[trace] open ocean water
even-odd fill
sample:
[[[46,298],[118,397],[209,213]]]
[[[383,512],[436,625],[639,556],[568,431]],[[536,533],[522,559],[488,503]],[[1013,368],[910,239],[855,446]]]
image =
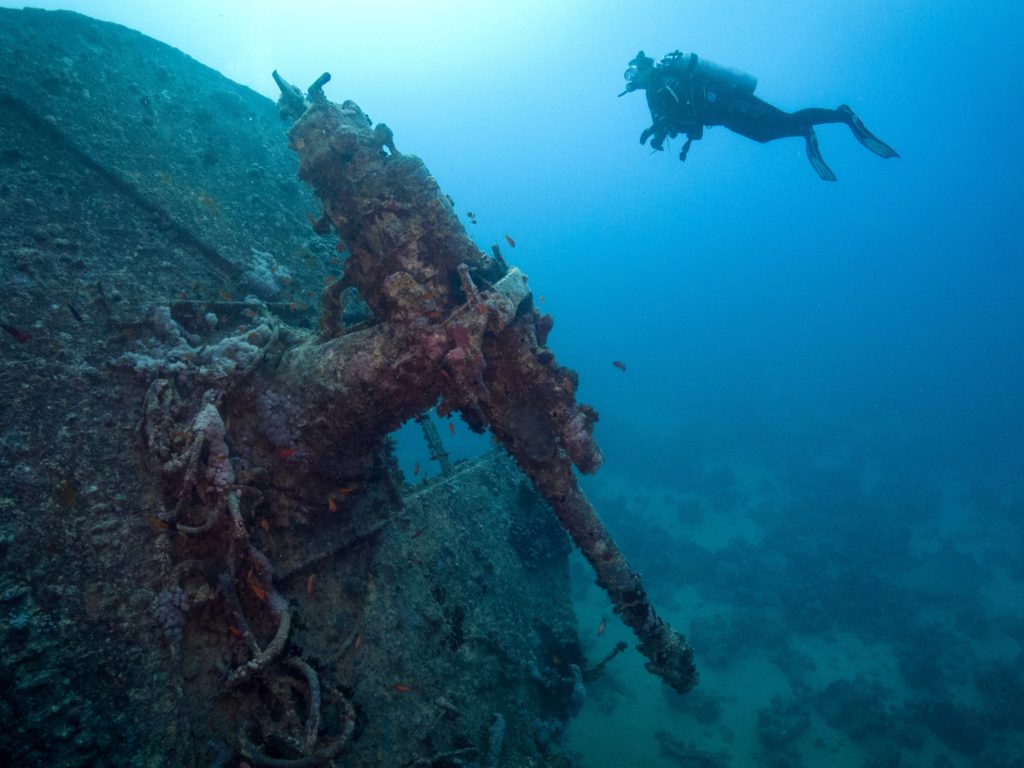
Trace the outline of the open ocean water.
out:
[[[607,463],[584,487],[666,618],[689,637],[702,675],[697,691],[680,698],[644,670],[639,653],[623,653],[593,685],[566,738],[585,768],[633,767],[1007,768],[1024,765],[1024,260],[1019,49],[1024,13],[1016,3],[834,2],[536,2],[366,3],[103,2],[36,2],[135,27],[275,100],[271,69],[300,84],[330,70],[329,98],[355,100],[373,118],[391,125],[399,149],[421,156],[455,204],[482,250],[511,236],[506,257],[526,272],[541,308],[556,318],[550,346],[582,378],[578,397],[600,411],[597,437]],[[902,157],[884,161],[864,149],[842,124],[818,128],[822,154],[840,179],[832,185],[817,178],[797,137],[760,145],[720,127],[708,129],[681,164],[678,138],[657,154],[637,141],[650,120],[642,93],[619,94],[627,64],[641,48],[656,59],[678,48],[755,74],[758,96],[784,109],[849,104]],[[574,554],[573,581],[584,651],[594,660],[631,636],[615,617],[586,564]],[[424,449],[399,434],[399,457],[408,475]],[[459,432],[454,441],[461,456],[485,450],[490,442]]]

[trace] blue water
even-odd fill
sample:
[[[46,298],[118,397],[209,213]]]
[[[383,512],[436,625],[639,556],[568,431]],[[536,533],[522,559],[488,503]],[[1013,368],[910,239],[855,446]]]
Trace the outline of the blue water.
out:
[[[665,695],[631,652],[598,684],[567,738],[585,766],[681,766],[683,749],[728,754],[730,766],[1019,766],[1024,750],[1024,530],[1024,256],[1019,47],[1024,15],[1016,3],[721,2],[560,2],[388,4],[386,9],[214,2],[165,4],[51,3],[140,29],[273,99],[272,68],[301,85],[330,70],[329,98],[355,100],[372,118],[390,124],[399,150],[420,154],[461,212],[474,211],[478,224],[465,224],[484,251],[509,234],[517,247],[503,246],[557,322],[549,341],[561,361],[581,373],[580,398],[601,412],[597,436],[608,461],[585,487],[669,619],[693,639],[703,677],[704,715]],[[799,138],[760,145],[719,128],[710,129],[680,164],[677,141],[659,155],[637,143],[649,120],[642,93],[617,98],[626,64],[640,48],[656,58],[679,48],[758,75],[758,96],[786,110],[847,103],[903,157],[884,161],[865,150],[842,125],[818,128],[822,152],[840,181],[826,185],[810,169]],[[626,635],[580,562],[573,569],[585,651],[598,657]],[[481,450],[458,424],[455,453]],[[419,457],[407,446],[400,455],[407,474]]]

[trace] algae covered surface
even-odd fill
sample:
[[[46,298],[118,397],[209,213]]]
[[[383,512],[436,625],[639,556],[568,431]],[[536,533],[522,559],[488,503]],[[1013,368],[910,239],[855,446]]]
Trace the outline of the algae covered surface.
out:
[[[568,596],[567,539],[549,510],[507,458],[495,453],[448,467],[446,475],[412,488],[397,470],[384,429],[355,432],[337,442],[346,460],[318,453],[304,431],[316,428],[287,375],[287,350],[316,339],[321,287],[339,276],[346,253],[306,220],[319,208],[301,181],[277,106],[170,48],[126,29],[72,14],[4,10],[0,75],[4,285],[2,570],[2,755],[13,765],[77,765],[292,764],[412,765],[561,764],[558,736],[580,701],[582,659]],[[370,315],[357,300],[344,316],[356,324]],[[352,421],[366,424],[351,400]]]

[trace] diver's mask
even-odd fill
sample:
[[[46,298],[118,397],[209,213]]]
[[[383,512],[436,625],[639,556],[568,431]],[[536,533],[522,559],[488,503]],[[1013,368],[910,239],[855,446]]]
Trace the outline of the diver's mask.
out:
[[[626,82],[626,89],[618,95],[620,96],[638,89],[647,87],[643,76],[650,72],[654,66],[654,60],[646,55],[641,50],[634,59],[629,62],[629,66],[624,73],[624,78]]]

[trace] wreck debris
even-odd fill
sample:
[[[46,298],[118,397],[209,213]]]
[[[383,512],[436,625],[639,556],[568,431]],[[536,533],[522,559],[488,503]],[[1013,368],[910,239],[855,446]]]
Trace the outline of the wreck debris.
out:
[[[157,313],[165,337],[175,342],[145,370],[172,368],[177,380],[154,378],[147,391],[139,431],[155,468],[163,478],[175,503],[172,511],[158,514],[157,556],[164,586],[153,602],[153,610],[171,643],[172,659],[179,659],[186,614],[192,609],[221,600],[230,629],[248,651],[248,660],[223,672],[226,690],[242,689],[243,713],[238,716],[239,749],[257,766],[313,766],[335,757],[345,747],[354,727],[354,709],[343,695],[334,691],[342,717],[337,736],[319,746],[321,692],[318,674],[307,662],[293,656],[280,661],[288,643],[292,620],[288,602],[274,586],[274,570],[268,558],[252,541],[242,512],[242,497],[247,490],[258,505],[265,499],[258,489],[241,484],[231,459],[225,422],[221,414],[224,398],[261,364],[268,348],[279,338],[275,324],[247,337],[242,355],[230,339],[197,348],[168,314]],[[214,566],[197,559],[185,559],[173,565],[171,534],[181,534],[219,550],[219,563]],[[245,604],[238,592],[240,587],[252,592],[258,610],[266,612],[275,629],[265,646],[254,629]],[[295,735],[298,720],[292,700],[296,683],[285,671],[299,672],[306,721]],[[273,743],[275,752],[297,752],[298,758],[270,757],[252,742],[252,733],[261,733],[260,743]],[[175,671],[175,687],[179,708],[183,697],[180,674]],[[199,523],[184,522],[196,508],[205,516]],[[278,703],[267,707],[262,700],[268,695]],[[283,722],[274,718],[282,710],[286,715]],[[180,396],[179,386],[193,393]],[[218,386],[200,388],[211,381]],[[252,342],[264,342],[256,349]]]
[[[620,641],[615,644],[612,650],[605,655],[600,661],[591,667],[589,667],[582,672],[582,678],[583,682],[592,682],[600,677],[608,663],[621,653],[626,650],[627,645],[624,641]]]
[[[330,73],[324,72],[313,82],[307,90],[307,97],[312,103],[317,104],[326,102],[326,97],[323,92],[323,86],[330,81],[331,77]]]
[[[496,712],[493,716],[488,740],[488,749],[482,764],[484,768],[498,768],[504,743],[506,728],[505,720],[501,713]]]
[[[273,570],[267,557],[251,544],[240,510],[237,492],[228,495],[228,506],[230,513],[230,543],[227,557],[229,568],[222,574],[220,586],[231,613],[239,626],[252,654],[251,660],[231,672],[226,682],[228,688],[233,688],[264,669],[281,654],[287,641],[291,624],[291,616],[287,601],[273,588]],[[243,570],[243,554],[238,550],[243,550],[245,560],[249,563],[245,579],[250,588],[267,606],[277,625],[275,635],[265,648],[261,648],[248,624],[235,590],[238,579]]]
[[[657,615],[642,586],[582,492],[571,467],[589,474],[603,462],[592,435],[597,412],[575,401],[575,373],[558,365],[545,345],[553,320],[534,309],[525,274],[481,253],[468,236],[452,206],[420,159],[395,152],[391,130],[377,126],[351,100],[338,105],[323,99],[309,106],[288,132],[300,160],[300,177],[310,184],[350,254],[338,290],[355,289],[374,315],[374,324],[364,330],[290,349],[283,357],[278,373],[301,384],[305,407],[312,415],[304,423],[303,444],[317,447],[335,466],[348,464],[354,473],[362,456],[379,445],[384,435],[440,400],[439,415],[458,411],[473,431],[491,430],[554,510],[564,528],[594,568],[617,613],[638,637],[648,668],[681,693],[697,683],[691,652],[683,637]],[[353,437],[341,446],[338,433]]]
[[[286,81],[274,69],[272,76],[281,91],[281,96],[278,101],[279,113],[283,119],[297,119],[305,111],[306,101],[300,89]]]
[[[311,666],[297,657],[290,657],[283,662],[282,666],[300,675],[305,685],[303,703],[308,714],[303,724],[296,711],[293,692],[299,682],[293,678],[283,676],[268,683],[267,687],[278,707],[259,707],[259,713],[253,712],[239,718],[238,737],[241,754],[256,766],[264,768],[304,768],[321,765],[338,756],[351,739],[355,724],[355,712],[350,702],[336,690],[332,692],[339,703],[340,717],[338,734],[324,744],[319,744],[321,712],[321,698],[319,678]],[[250,735],[257,716],[264,741],[297,753],[298,757],[288,758],[272,757],[254,743]],[[278,719],[273,718],[271,709],[280,709],[284,714]]]
[[[320,329],[321,337],[325,340],[344,334],[343,315],[348,302],[348,295],[347,286],[341,280],[332,282],[323,288],[321,296],[321,306]]]
[[[236,277],[241,271],[237,265],[223,254],[222,249],[212,245],[207,233],[199,231],[177,211],[170,210],[146,193],[135,177],[122,173],[103,160],[102,154],[80,144],[50,116],[39,113],[38,106],[3,89],[0,94],[0,104],[5,112],[17,114],[34,129],[71,154],[83,166],[132,199],[137,206],[161,222],[169,235],[203,255],[213,270],[227,278]]]
[[[452,474],[452,465],[448,454],[445,450],[436,427],[427,412],[424,412],[415,418],[422,430],[432,460],[436,460],[440,463],[442,474],[446,476]]]
[[[431,768],[439,765],[464,766],[468,768],[476,763],[471,761],[478,756],[479,751],[472,747],[467,747],[434,754],[429,757],[421,757],[407,764],[402,768]]]
[[[306,559],[298,562],[288,568],[280,570],[280,578],[285,581],[298,572],[305,571],[323,562],[331,560],[343,552],[373,537],[381,531],[387,523],[387,519],[382,519],[364,528],[350,532],[347,536],[330,541],[324,548],[314,552]]]

